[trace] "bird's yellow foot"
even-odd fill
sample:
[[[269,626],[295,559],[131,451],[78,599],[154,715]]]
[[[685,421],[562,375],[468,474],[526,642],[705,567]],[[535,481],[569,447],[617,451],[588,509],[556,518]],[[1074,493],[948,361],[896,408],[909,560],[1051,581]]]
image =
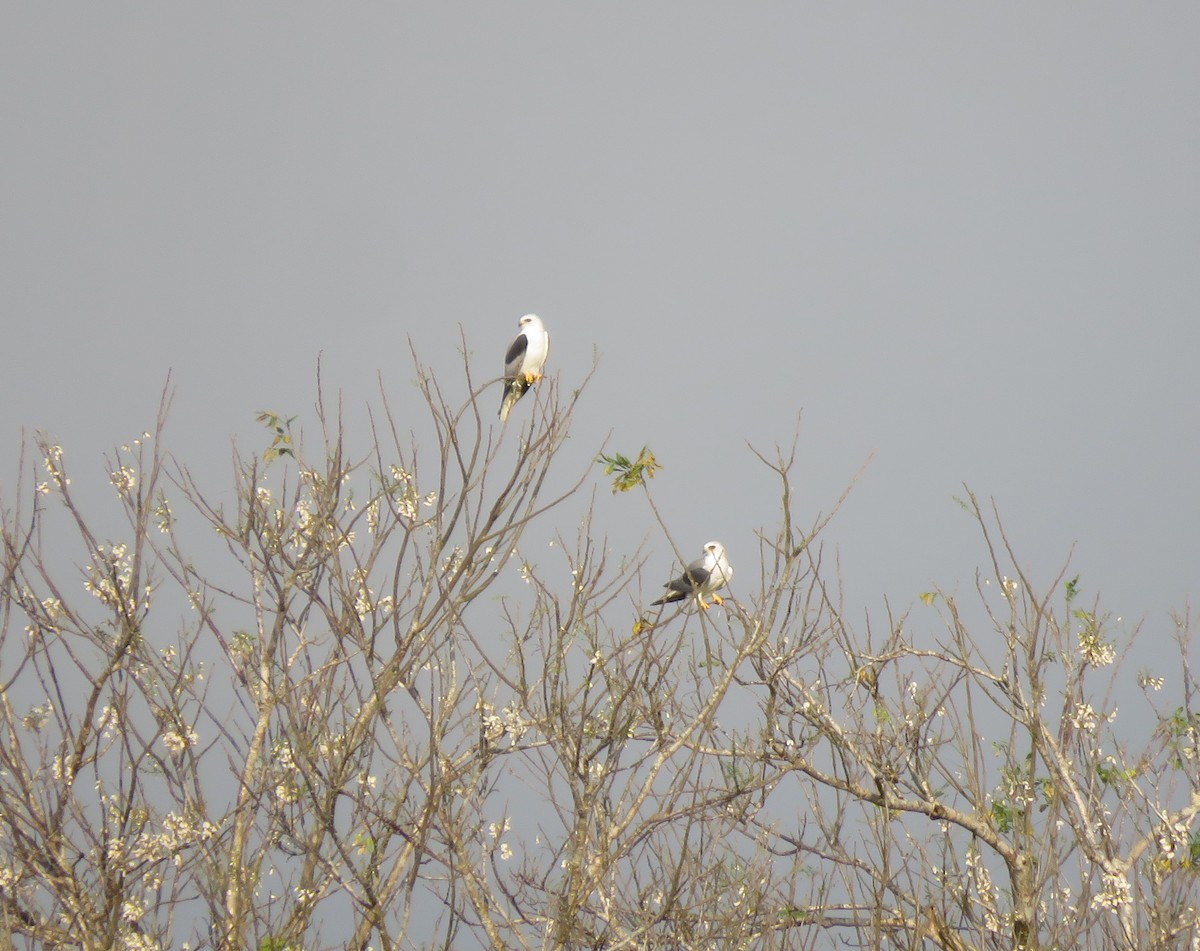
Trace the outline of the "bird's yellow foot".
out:
[[[714,593],[712,597],[713,602],[718,605],[723,605],[725,599],[721,596]]]
[[[703,597],[698,595],[697,597],[701,610],[708,611],[712,605],[705,603]]]
[[[524,376],[526,383],[531,384],[535,383],[541,380],[544,376],[540,373],[525,373]]]

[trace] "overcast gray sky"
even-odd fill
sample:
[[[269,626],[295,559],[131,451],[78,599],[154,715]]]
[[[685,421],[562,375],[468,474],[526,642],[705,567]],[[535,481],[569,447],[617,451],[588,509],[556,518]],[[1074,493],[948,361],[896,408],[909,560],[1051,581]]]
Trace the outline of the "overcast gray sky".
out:
[[[1200,246],[1200,8],[1193,4],[497,4],[7,5],[0,37],[0,292],[4,316],[1,497],[13,486],[21,428],[49,430],[79,471],[100,471],[100,453],[150,427],[168,368],[179,393],[166,442],[202,481],[229,485],[229,437],[253,438],[260,408],[311,418],[318,352],[325,382],[360,413],[382,372],[397,400],[411,392],[410,335],[426,361],[455,381],[461,323],[479,373],[497,373],[521,313],[539,312],[553,336],[549,370],[574,387],[601,356],[568,450],[577,471],[611,431],[610,448],[631,453],[647,442],[667,466],[653,485],[661,509],[687,555],[718,537],[747,581],[756,577],[754,529],[774,523],[775,490],[745,445],[787,442],[803,409],[797,506],[806,518],[828,508],[868,454],[876,456],[827,538],[839,547],[851,602],[879,611],[884,594],[902,608],[933,583],[969,585],[984,550],[953,499],[963,482],[999,503],[1017,550],[1045,583],[1073,545],[1086,596],[1100,592],[1112,612],[1166,630],[1168,610],[1197,595]],[[672,556],[639,498],[610,499],[602,488],[598,515],[616,546],[648,538],[666,579]]]

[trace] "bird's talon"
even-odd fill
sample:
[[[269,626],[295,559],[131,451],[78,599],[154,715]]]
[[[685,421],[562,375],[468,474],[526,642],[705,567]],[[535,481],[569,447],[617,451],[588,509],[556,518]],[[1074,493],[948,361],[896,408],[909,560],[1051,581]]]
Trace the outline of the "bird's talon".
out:
[[[714,593],[712,596],[713,602],[719,605],[723,605],[725,600],[722,596]]]

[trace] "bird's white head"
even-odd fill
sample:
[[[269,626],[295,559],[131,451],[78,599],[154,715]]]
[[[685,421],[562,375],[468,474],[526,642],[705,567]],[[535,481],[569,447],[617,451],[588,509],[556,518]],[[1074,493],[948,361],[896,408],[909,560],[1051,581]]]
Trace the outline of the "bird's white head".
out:
[[[534,327],[539,328],[543,326],[541,318],[535,314],[528,314],[521,317],[519,321],[519,326],[522,330]]]
[[[714,575],[709,580],[709,585],[714,589],[728,585],[733,576],[733,569],[726,556],[725,548],[719,541],[709,541],[704,547],[706,563]]]

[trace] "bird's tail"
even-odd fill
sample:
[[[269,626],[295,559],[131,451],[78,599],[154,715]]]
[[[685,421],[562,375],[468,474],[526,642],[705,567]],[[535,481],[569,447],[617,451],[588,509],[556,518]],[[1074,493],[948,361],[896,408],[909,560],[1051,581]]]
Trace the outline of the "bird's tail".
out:
[[[506,385],[503,396],[499,412],[499,417],[502,423],[505,423],[512,408],[523,395],[523,390],[517,386],[511,385]]]

